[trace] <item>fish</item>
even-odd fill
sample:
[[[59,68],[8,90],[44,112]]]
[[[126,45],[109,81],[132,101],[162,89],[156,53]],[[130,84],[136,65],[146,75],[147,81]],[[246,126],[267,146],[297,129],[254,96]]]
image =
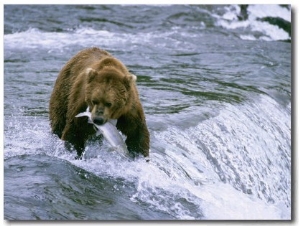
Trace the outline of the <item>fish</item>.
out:
[[[104,137],[115,150],[121,155],[125,157],[129,157],[129,152],[125,143],[120,133],[119,132],[116,127],[117,120],[113,119],[109,120],[104,124],[102,125],[98,125],[92,122],[91,113],[89,110],[89,107],[87,107],[86,111],[78,114],[74,117],[84,117],[84,116],[88,117],[88,123],[93,124],[97,131],[96,132],[96,136],[99,136],[101,133]]]

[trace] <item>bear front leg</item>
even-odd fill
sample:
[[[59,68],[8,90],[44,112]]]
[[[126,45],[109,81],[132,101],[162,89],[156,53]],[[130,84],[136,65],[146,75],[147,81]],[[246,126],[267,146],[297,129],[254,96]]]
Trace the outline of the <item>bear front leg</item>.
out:
[[[74,158],[77,159],[81,159],[85,147],[83,146],[74,145],[74,141],[72,144],[70,141],[63,141],[65,142],[64,145],[67,150],[71,152],[75,149],[77,154],[78,155]]]
[[[66,143],[65,147],[66,146],[70,151],[70,147],[71,145],[73,146],[77,153],[77,157],[75,158],[79,159],[81,158],[84,151],[86,138],[84,137],[84,133],[82,133],[76,132],[76,129],[70,127],[66,127],[63,133],[62,138]]]
[[[125,142],[127,146],[128,150],[133,157],[135,157],[135,153],[139,153],[143,154],[144,157],[148,157],[149,155],[149,133],[147,128],[146,125],[140,125],[140,126],[135,129],[137,130],[131,131],[127,134],[127,138]]]

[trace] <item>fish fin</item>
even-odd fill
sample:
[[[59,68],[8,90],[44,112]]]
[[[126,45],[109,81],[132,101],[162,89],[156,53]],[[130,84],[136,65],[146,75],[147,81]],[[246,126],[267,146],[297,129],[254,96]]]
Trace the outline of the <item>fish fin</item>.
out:
[[[89,117],[90,116],[86,113],[88,112],[83,112],[78,114],[74,117],[81,117],[85,116]]]

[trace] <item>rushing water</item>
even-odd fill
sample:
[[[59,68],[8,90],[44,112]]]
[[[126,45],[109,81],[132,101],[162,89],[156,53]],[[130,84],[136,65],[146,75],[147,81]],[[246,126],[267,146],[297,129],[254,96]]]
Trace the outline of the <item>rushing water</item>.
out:
[[[266,18],[275,17],[291,24],[291,8],[275,5],[251,5],[246,9],[247,17],[243,16],[241,7],[236,5],[178,5],[174,6],[126,5],[5,5],[4,10],[4,217],[8,220],[173,220],[181,219],[196,220],[241,219],[291,219],[291,37],[287,29],[268,22]],[[67,152],[61,140],[51,134],[48,116],[48,103],[56,77],[64,63],[81,49],[93,46],[103,48],[121,60],[138,77],[137,83],[151,137],[150,163],[146,163],[143,158],[131,162],[111,149],[107,143],[102,146],[94,142],[89,142],[83,160],[74,160],[75,153]]]

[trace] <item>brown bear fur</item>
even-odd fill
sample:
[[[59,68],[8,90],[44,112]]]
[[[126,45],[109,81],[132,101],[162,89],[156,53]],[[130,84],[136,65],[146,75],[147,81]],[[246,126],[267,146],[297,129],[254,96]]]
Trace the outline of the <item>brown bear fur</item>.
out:
[[[136,77],[129,73],[128,69],[117,59],[105,51],[97,48],[90,48],[81,51],[67,62],[60,72],[55,83],[53,91],[50,99],[49,110],[52,132],[62,139],[73,145],[76,150],[79,157],[82,155],[87,139],[96,132],[92,125],[87,122],[87,117],[74,117],[78,114],[85,111],[89,105],[93,121],[96,120],[101,124],[110,119],[117,119],[117,123],[116,127],[127,137],[125,142],[130,153],[142,153],[145,157],[149,156],[149,133],[146,124],[143,109],[139,97],[135,82]]]

